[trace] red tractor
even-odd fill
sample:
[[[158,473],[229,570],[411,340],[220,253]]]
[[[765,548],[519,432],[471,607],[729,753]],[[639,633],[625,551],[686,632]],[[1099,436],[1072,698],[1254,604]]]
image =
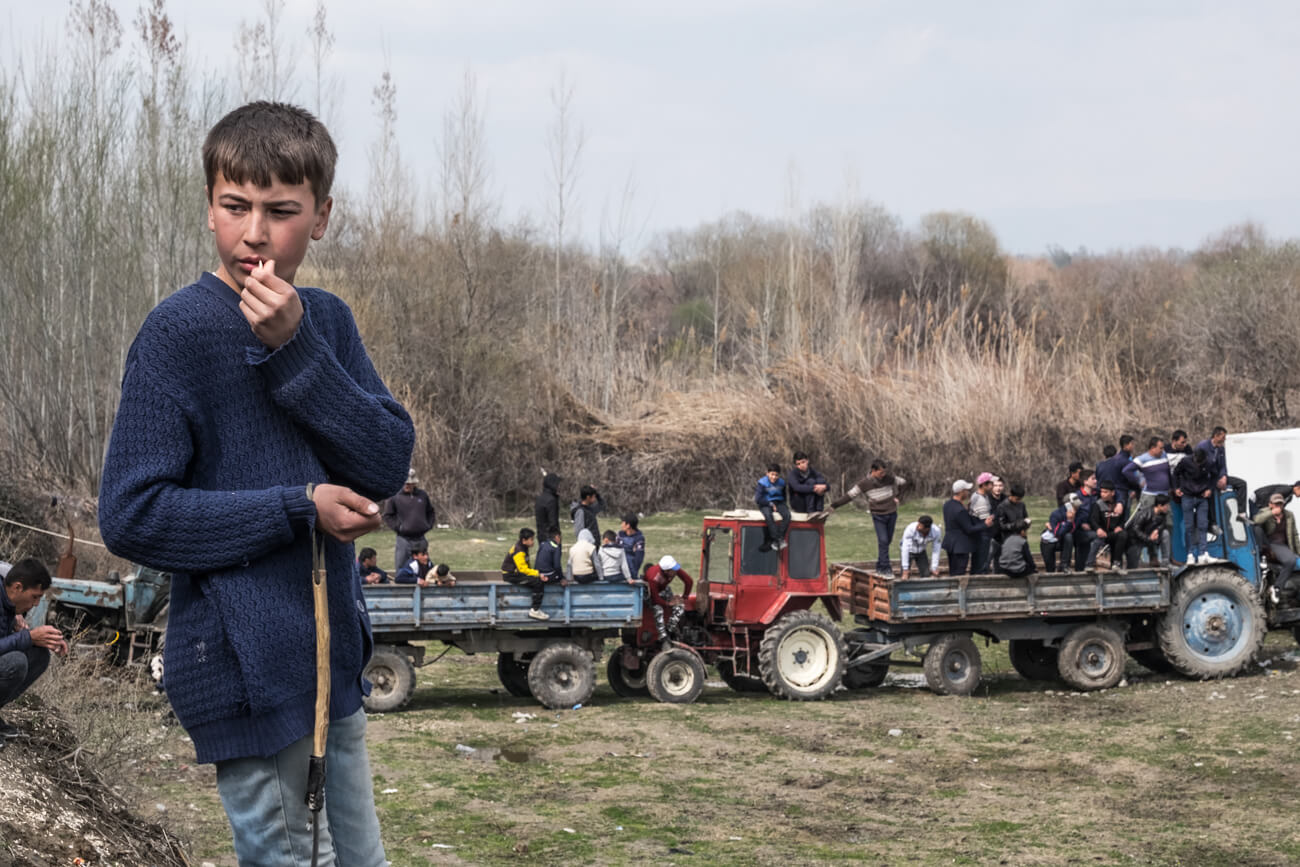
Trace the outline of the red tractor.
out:
[[[701,565],[692,593],[683,600],[685,609],[667,647],[659,638],[651,602],[646,602],[640,626],[622,630],[622,645],[612,654],[607,667],[608,680],[617,694],[628,697],[649,694],[661,702],[688,703],[696,699],[704,687],[707,663],[715,665],[723,679],[736,691],[766,691],[788,700],[819,700],[828,697],[840,683],[848,657],[845,641],[837,625],[842,613],[841,600],[830,592],[824,545],[824,516],[794,513],[784,549],[763,551],[764,520],[757,510],[737,510],[703,518]],[[829,614],[811,610],[820,601]]]

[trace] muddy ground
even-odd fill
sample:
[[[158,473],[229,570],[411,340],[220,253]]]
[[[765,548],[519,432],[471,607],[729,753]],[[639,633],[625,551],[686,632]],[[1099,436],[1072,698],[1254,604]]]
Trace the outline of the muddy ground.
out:
[[[1278,632],[1267,645],[1270,664],[1234,680],[1203,683],[1157,677],[1131,662],[1125,687],[1087,695],[1018,678],[997,645],[984,650],[986,680],[974,698],[942,698],[917,687],[917,671],[900,669],[885,687],[806,705],[734,693],[715,681],[691,707],[616,698],[603,682],[589,706],[557,713],[509,696],[496,682],[494,659],[453,654],[422,670],[413,703],[400,713],[371,717],[369,734],[379,809],[389,856],[395,865],[504,863],[751,864],[854,862],[873,864],[1104,864],[1281,865],[1300,861],[1300,834],[1292,820],[1299,781],[1300,679],[1291,638]],[[234,865],[210,767],[194,767],[188,741],[139,682],[94,678],[81,709],[100,721],[98,752],[114,770],[104,775],[135,810],[186,842],[191,864]],[[56,760],[59,749],[30,746],[35,764],[14,764],[25,748],[0,753],[0,794],[5,806],[0,864],[65,865],[101,819],[90,813],[80,831],[57,816],[77,813],[77,804],[48,799],[43,822],[14,828],[14,772]],[[81,846],[88,864],[180,863],[112,859]],[[38,709],[28,704],[19,723],[26,726]]]

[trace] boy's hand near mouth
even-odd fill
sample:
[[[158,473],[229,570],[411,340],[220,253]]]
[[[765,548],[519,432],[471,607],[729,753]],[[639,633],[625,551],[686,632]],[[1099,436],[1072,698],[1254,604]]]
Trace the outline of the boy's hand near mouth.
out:
[[[266,260],[259,263],[246,278],[241,296],[240,308],[258,339],[271,350],[277,349],[289,340],[296,332],[303,315],[302,302],[295,287],[275,274],[273,260]]]

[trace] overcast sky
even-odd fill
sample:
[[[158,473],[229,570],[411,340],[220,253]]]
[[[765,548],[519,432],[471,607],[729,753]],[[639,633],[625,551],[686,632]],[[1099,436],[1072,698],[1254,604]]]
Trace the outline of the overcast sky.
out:
[[[340,105],[329,118],[341,148],[340,179],[355,186],[363,183],[373,127],[371,91],[387,61],[397,85],[401,154],[424,184],[435,176],[436,137],[467,66],[476,74],[485,99],[494,184],[508,216],[544,213],[549,92],[564,69],[575,87],[573,108],[588,136],[580,188],[583,234],[594,237],[602,209],[632,177],[642,241],[659,228],[688,228],[737,208],[774,217],[787,213],[792,171],[800,203],[839,200],[852,188],[910,222],[936,208],[968,211],[990,221],[1007,250],[1035,255],[1051,245],[1102,250],[1150,245],[1191,248],[1229,224],[1254,218],[1276,236],[1300,236],[1300,174],[1297,170],[1300,4],[1292,2],[837,2],[754,0],[659,0],[655,2],[332,0],[328,17],[336,38],[331,71],[344,83]],[[260,16],[262,0],[169,1],[189,48],[211,67],[230,71],[238,22]],[[61,34],[67,3],[0,0],[0,59],[11,64],[16,47]],[[315,0],[288,0],[285,31],[303,52]],[[126,22],[137,3],[109,0]],[[308,62],[298,63],[305,103]]]

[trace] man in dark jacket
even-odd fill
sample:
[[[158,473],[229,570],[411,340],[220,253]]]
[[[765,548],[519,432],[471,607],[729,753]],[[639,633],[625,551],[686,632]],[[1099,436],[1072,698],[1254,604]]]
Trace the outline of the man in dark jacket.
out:
[[[435,525],[435,512],[427,493],[418,487],[418,479],[412,467],[402,490],[385,501],[382,517],[384,522],[395,533],[394,570],[399,569],[412,559],[411,544],[417,540],[427,543],[425,535]]]
[[[535,525],[537,533],[544,542],[552,540],[552,529],[560,529],[560,500],[558,492],[559,485],[563,480],[560,476],[544,472],[541,493],[535,498]]]
[[[1108,445],[1103,451],[1105,458],[1095,466],[1098,483],[1110,482],[1114,488],[1117,500],[1127,507],[1130,491],[1135,490],[1131,482],[1125,475],[1124,470],[1133,459],[1136,446],[1132,436],[1126,434],[1119,437],[1119,450],[1112,452],[1112,447]]]
[[[1111,570],[1117,572],[1122,571],[1128,538],[1125,528],[1126,506],[1117,499],[1114,484],[1104,481],[1100,486],[1098,499],[1093,503],[1089,520],[1093,535],[1085,566],[1088,570],[1095,568],[1097,556],[1103,548],[1109,547],[1111,559]]]
[[[564,577],[564,567],[562,559],[561,538],[561,530],[556,526],[543,536],[535,561],[535,567],[545,582],[559,583]]]
[[[590,532],[593,540],[601,539],[601,535],[596,515],[604,509],[604,502],[597,489],[589,485],[584,485],[580,490],[580,498],[570,504],[570,514],[573,524],[574,539],[584,528]]]
[[[971,516],[966,504],[973,486],[968,480],[957,480],[952,487],[952,497],[946,501],[943,507],[944,524],[945,530],[941,546],[948,556],[950,575],[962,575],[968,572],[971,556],[977,549],[977,545],[986,528],[992,526],[994,518],[990,516],[982,522]]]
[[[825,495],[829,488],[828,482],[824,475],[811,466],[808,455],[800,451],[793,454],[794,466],[787,476],[787,482],[791,510],[796,512],[813,513],[823,511]]]
[[[34,559],[24,559],[13,565],[4,578],[3,591],[0,595],[0,708],[14,701],[42,675],[49,665],[51,650],[62,655],[67,653],[68,645],[58,628],[48,625],[30,628],[23,618],[40,600],[52,582],[46,566]],[[16,727],[0,719],[0,750],[7,740],[18,735]]]
[[[1167,527],[1170,499],[1167,494],[1157,494],[1154,499],[1141,505],[1129,521],[1126,530],[1129,536],[1129,546],[1127,552],[1127,563],[1129,568],[1138,568],[1141,564],[1141,556],[1144,550],[1148,553],[1148,565],[1164,567],[1168,566],[1170,555],[1170,535]]]
[[[1174,494],[1179,497],[1186,533],[1187,564],[1192,565],[1213,562],[1207,550],[1207,535],[1213,509],[1211,502],[1216,478],[1206,451],[1198,446],[1191,459],[1181,460],[1173,476]]]
[[[1261,552],[1277,564],[1277,574],[1272,584],[1273,601],[1277,603],[1284,597],[1293,597],[1293,590],[1288,586],[1294,570],[1300,546],[1295,519],[1291,512],[1286,509],[1284,496],[1276,493],[1271,495],[1267,507],[1259,511],[1253,518],[1254,528]]]
[[[1016,483],[1011,485],[1008,498],[999,505],[995,514],[995,537],[999,545],[1005,540],[1030,526],[1026,507],[1023,502],[1025,491],[1024,485]]]
[[[1056,498],[1058,507],[1063,506],[1067,495],[1078,491],[1083,479],[1084,465],[1076,460],[1069,465],[1067,477],[1056,486]]]

